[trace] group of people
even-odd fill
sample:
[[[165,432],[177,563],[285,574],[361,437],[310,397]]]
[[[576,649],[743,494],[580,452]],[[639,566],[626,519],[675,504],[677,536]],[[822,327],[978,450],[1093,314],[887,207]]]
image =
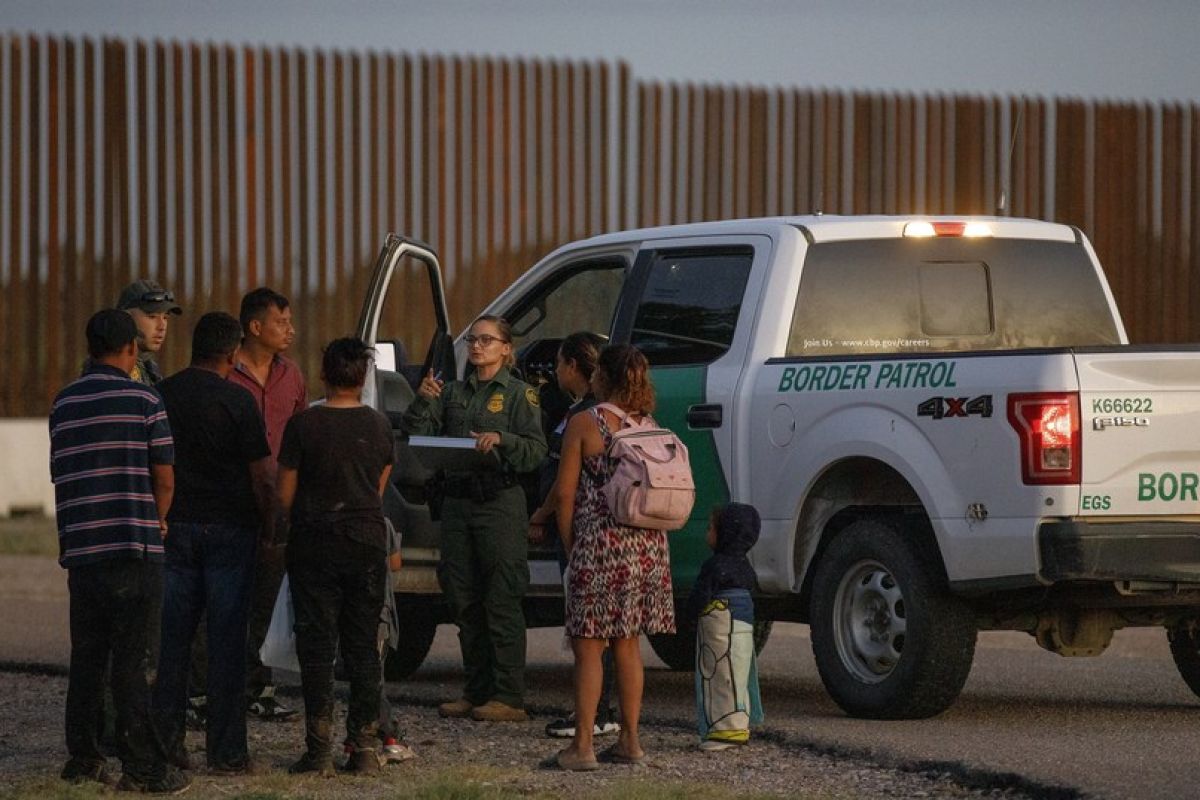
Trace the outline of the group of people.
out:
[[[258,657],[285,570],[289,579],[305,713],[305,750],[290,771],[333,775],[333,666],[339,652],[350,687],[345,769],[363,772],[413,755],[399,740],[382,692],[382,655],[398,624],[388,605],[391,569],[399,568],[398,535],[383,514],[381,501],[393,464],[393,433],[389,419],[360,401],[372,352],[359,338],[334,339],[321,357],[325,402],[307,408],[301,371],[283,355],[295,337],[288,300],[269,288],[256,289],[243,298],[239,319],[220,311],[202,315],[193,330],[190,366],[164,380],[154,359],[179,308],[169,290],[140,280],[123,290],[117,308],[97,312],[87,323],[88,358],[81,376],[55,397],[49,423],[62,566],[68,570],[72,650],[66,716],[68,754],[63,779],[108,781],[102,740],[106,717],[115,716],[115,740],[123,771],[118,788],[157,793],[179,792],[189,784],[184,732],[191,717],[205,725],[207,768],[218,775],[257,772],[247,746],[247,713],[271,720],[288,718]],[[443,475],[438,489],[442,531],[439,581],[458,625],[465,675],[462,697],[439,706],[441,715],[499,722],[524,720],[525,623],[521,604],[528,582],[528,542],[551,534],[560,543],[566,591],[566,629],[575,657],[575,714],[548,726],[549,734],[574,738],[556,759],[565,770],[596,769],[593,735],[619,730],[616,743],[601,755],[618,763],[639,763],[645,756],[637,733],[643,682],[639,635],[676,632],[666,532],[617,525],[604,500],[608,442],[626,418],[640,422],[655,409],[647,361],[637,349],[582,332],[565,338],[557,358],[557,382],[576,402],[546,431],[538,392],[515,373],[512,333],[504,319],[484,315],[465,336],[470,364],[464,380],[444,381],[433,371],[423,377],[401,425],[407,433],[472,437],[479,451],[496,456],[495,469]],[[697,619],[723,612],[732,624],[710,626],[731,658],[708,660],[735,668],[696,674],[702,735],[710,750],[745,741],[753,709],[746,699],[753,670],[733,626],[752,619],[753,573],[744,555],[758,533],[754,509],[733,505],[715,512],[709,535],[716,554],[705,566],[691,604]],[[531,517],[519,476],[542,468],[541,504]],[[619,723],[608,698],[616,682]],[[111,685],[112,715],[102,698]]]

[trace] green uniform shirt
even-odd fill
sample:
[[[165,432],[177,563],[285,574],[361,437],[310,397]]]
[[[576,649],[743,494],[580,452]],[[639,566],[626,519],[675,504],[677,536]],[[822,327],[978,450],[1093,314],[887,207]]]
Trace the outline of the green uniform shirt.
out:
[[[503,367],[490,381],[480,381],[474,373],[464,381],[454,381],[444,384],[439,399],[429,400],[419,394],[410,405],[402,420],[402,428],[411,435],[438,435],[468,438],[473,433],[500,432],[499,454],[502,462],[512,472],[528,472],[537,468],[548,453],[541,422],[541,414],[536,390],[514,376],[507,367]]]

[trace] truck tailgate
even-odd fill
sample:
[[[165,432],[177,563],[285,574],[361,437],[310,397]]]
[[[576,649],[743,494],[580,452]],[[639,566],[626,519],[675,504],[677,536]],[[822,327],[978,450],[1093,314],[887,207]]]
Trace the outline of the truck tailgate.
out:
[[[1075,357],[1079,380],[1082,445],[1082,479],[1079,514],[1083,516],[1167,516],[1200,515],[1200,351],[1158,351],[1124,348],[1118,352],[1077,352]]]

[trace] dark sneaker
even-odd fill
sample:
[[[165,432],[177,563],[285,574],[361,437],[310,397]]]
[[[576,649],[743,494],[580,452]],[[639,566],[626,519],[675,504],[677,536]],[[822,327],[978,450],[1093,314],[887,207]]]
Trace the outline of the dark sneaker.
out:
[[[60,774],[60,779],[73,783],[82,783],[93,781],[107,786],[112,785],[115,781],[114,777],[109,773],[104,762],[91,762],[74,759],[70,759],[65,764]]]
[[[191,730],[202,731],[206,730],[206,719],[207,715],[206,696],[202,695],[189,697],[186,711],[185,722],[187,729]]]
[[[189,755],[182,745],[177,749],[167,755],[167,762],[172,765],[181,770],[191,770],[192,768]]]
[[[317,756],[306,751],[300,758],[289,767],[288,772],[294,774],[317,773],[320,777],[333,778],[336,774],[332,758],[329,754]]]
[[[250,700],[248,704],[248,714],[259,719],[269,721],[280,721],[288,719],[294,715],[295,711],[281,704],[274,698],[274,686],[266,686],[258,696]]]
[[[227,776],[246,776],[263,774],[265,770],[258,762],[251,758],[247,758],[241,762],[227,763],[218,763],[210,764],[208,768],[209,774]]]
[[[576,728],[575,715],[572,713],[566,717],[557,719],[547,724],[545,729],[546,735],[555,738],[574,738]],[[597,718],[593,726],[593,735],[597,736],[618,733],[621,726],[609,716],[604,718]]]
[[[167,766],[166,771],[161,778],[148,780],[137,779],[127,773],[122,776],[116,787],[118,791],[124,791],[151,794],[176,795],[181,794],[191,788],[191,779],[183,772],[171,766]]]

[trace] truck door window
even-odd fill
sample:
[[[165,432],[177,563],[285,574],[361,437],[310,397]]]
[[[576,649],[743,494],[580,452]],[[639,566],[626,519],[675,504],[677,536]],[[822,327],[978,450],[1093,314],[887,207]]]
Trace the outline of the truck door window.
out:
[[[661,251],[654,254],[648,268],[646,283],[634,319],[631,342],[643,351],[651,365],[709,364],[725,353],[732,342],[753,259],[753,251],[748,248],[731,249],[695,251]]]
[[[610,333],[617,303],[624,283],[626,264],[622,261],[607,261],[564,267],[522,299],[508,315],[513,328],[514,345],[518,348],[536,340],[559,339],[578,331],[590,331],[604,336]]]

